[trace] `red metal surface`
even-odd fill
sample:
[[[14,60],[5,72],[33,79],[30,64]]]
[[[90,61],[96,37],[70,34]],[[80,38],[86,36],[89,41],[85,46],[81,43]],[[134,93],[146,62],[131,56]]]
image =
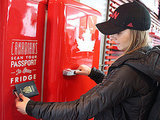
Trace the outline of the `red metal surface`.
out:
[[[105,65],[109,65],[113,63],[115,61],[105,61]]]
[[[117,9],[116,8],[113,4],[112,2],[110,5],[113,9]]]
[[[111,7],[109,10],[111,13],[115,13],[114,12]]]
[[[3,64],[2,60],[3,54],[2,55],[3,50],[3,46],[2,48],[3,40],[2,42],[3,36],[2,35],[5,31],[3,29],[3,25],[6,23],[1,21],[4,21],[4,18],[7,16],[3,13],[5,12],[4,6],[5,7],[7,3],[7,1],[4,1],[0,0],[0,11],[4,10],[2,11],[4,12],[0,12],[1,16],[0,14],[0,21],[1,19],[0,26],[0,47],[1,45],[0,50],[0,57],[1,55],[0,60],[0,119],[4,120],[2,119],[3,113],[2,109],[3,103],[2,99],[3,97],[3,91],[2,93],[3,89],[3,80],[2,82],[3,78],[2,68]]]
[[[2,2],[1,0],[1,10],[0,12],[1,16],[0,37],[1,35],[0,44],[0,56],[1,54],[0,63],[0,79],[1,87],[0,94],[1,92],[0,99],[0,120],[32,120],[33,118],[21,114],[16,110],[15,103],[15,97],[13,94],[14,85],[20,83],[29,81],[34,80],[38,89],[39,93],[41,93],[41,89],[42,67],[42,57],[43,49],[44,27],[44,22],[46,5],[36,2],[29,0],[6,0]],[[40,100],[41,95],[31,98],[34,100]]]
[[[118,1],[113,0],[110,0],[113,2],[119,6],[121,5],[117,2]]]
[[[118,50],[117,46],[106,46],[107,50],[108,49]]]
[[[68,68],[73,69],[77,69],[79,65],[84,64],[89,65],[87,66],[93,67],[93,66],[98,68],[99,58],[100,41],[99,37],[99,33],[95,26],[97,22],[97,18],[100,14],[99,12],[89,7],[77,2],[69,0],[63,1],[59,1],[53,0],[49,1],[48,10],[48,14],[47,37],[46,49],[45,70],[44,94],[44,101],[53,101],[58,102],[71,101],[79,98],[83,94],[96,85],[95,82],[90,79],[86,76],[81,76],[79,75],[67,77],[62,74],[63,70]]]
[[[150,36],[155,38],[160,39],[160,36],[154,35],[156,34],[152,32],[148,33],[150,34]]]
[[[112,54],[114,57],[115,55],[118,56],[120,55],[123,54],[123,51],[106,51],[106,54]]]
[[[115,59],[119,56],[105,56],[105,59]]]
[[[47,5],[48,1],[49,0],[30,0],[38,3],[41,3]]]
[[[108,40],[107,43],[110,44],[116,44],[116,42],[112,40]]]
[[[106,54],[115,54],[117,52],[115,51],[106,51]]]
[[[109,66],[105,66],[104,69],[104,70],[108,70],[109,68]],[[107,74],[107,73],[108,72],[104,73]]]

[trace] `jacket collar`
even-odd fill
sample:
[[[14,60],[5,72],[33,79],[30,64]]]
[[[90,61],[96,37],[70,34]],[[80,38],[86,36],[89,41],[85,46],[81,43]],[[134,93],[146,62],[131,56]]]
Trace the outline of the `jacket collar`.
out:
[[[146,46],[144,47],[139,49],[130,54],[123,55],[123,56],[119,58],[109,67],[108,74],[115,68],[119,67],[125,63],[126,61],[131,60],[135,60],[145,57],[148,51],[152,49],[151,48],[150,46]]]

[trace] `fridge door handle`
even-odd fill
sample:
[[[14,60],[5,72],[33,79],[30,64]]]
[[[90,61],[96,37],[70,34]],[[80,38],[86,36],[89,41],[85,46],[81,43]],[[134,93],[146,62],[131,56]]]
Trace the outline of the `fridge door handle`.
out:
[[[67,70],[63,70],[63,75],[66,76],[72,76],[76,75],[76,70],[66,69]]]

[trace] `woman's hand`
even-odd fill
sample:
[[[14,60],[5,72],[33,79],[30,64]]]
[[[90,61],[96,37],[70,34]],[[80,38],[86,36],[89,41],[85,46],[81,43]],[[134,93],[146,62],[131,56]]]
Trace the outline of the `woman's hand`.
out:
[[[23,114],[28,114],[26,112],[26,108],[27,104],[30,100],[30,99],[26,97],[22,94],[19,94],[19,96],[20,98],[17,98],[15,99],[17,110],[18,111]],[[20,100],[21,97],[22,101]]]
[[[91,70],[91,68],[86,65],[80,65],[76,71],[75,73],[80,75],[84,75],[88,76],[90,74]]]

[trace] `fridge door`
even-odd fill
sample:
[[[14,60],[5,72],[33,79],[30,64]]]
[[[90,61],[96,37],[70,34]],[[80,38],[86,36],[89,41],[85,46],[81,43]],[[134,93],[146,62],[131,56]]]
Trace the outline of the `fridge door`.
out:
[[[71,76],[64,76],[62,71],[69,69],[74,70],[78,68],[82,64],[88,65],[90,67],[98,67],[99,61],[99,56],[100,42],[99,33],[95,26],[97,22],[97,18],[101,14],[99,12],[87,6],[75,1],[69,0],[50,0],[48,6],[48,18],[46,48],[45,62],[44,85],[44,96],[43,98],[45,102],[58,102],[71,101],[79,98],[83,94],[96,85],[96,83],[88,77],[86,76],[75,75]]]
[[[0,96],[0,120],[29,120],[34,119],[28,116],[20,114],[16,109],[15,104],[15,95],[12,93],[15,88],[14,84],[17,84],[29,81],[34,81],[40,94],[40,95],[32,98],[34,100],[39,100],[40,102],[41,97],[41,91],[42,83],[41,85],[42,75],[42,59],[43,49],[44,29],[45,19],[46,1],[18,0],[5,0],[1,1],[1,6],[0,17],[1,22],[0,31],[1,29],[0,36],[0,57],[1,55],[0,62],[0,84],[1,82],[0,91],[1,95]]]

